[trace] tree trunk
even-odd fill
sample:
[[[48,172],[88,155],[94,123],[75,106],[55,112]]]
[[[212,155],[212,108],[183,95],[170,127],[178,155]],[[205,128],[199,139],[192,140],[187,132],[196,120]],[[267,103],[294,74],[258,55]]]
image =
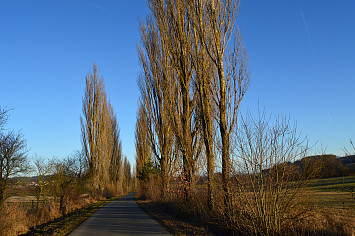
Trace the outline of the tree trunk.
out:
[[[60,211],[62,214],[64,216],[66,212],[66,207],[64,205],[64,196],[60,196],[60,206],[59,207]]]
[[[166,196],[168,184],[168,173],[167,166],[165,162],[167,160],[162,160],[161,167],[161,171],[162,187],[162,199],[165,200],[166,200]]]
[[[1,210],[4,205],[5,200],[4,193],[3,189],[1,187],[0,190],[0,208]]]
[[[220,131],[222,142],[222,179],[224,195],[224,202],[225,212],[227,215],[230,205],[230,155],[229,150],[230,146],[230,142],[229,138],[230,138],[229,132],[227,128],[227,104],[226,87],[224,71],[223,64],[223,58],[221,54],[219,54],[218,69],[219,78],[220,82],[220,102],[219,106],[220,114]]]
[[[183,157],[185,176],[187,184],[185,189],[186,193],[186,197],[189,198],[194,191],[193,174],[194,176],[193,165],[194,160],[192,150],[191,125],[190,101],[188,80],[186,78],[184,83],[181,83],[183,102],[182,126],[183,132],[183,140],[181,140],[184,146],[182,149],[184,153],[183,152],[184,159]]]

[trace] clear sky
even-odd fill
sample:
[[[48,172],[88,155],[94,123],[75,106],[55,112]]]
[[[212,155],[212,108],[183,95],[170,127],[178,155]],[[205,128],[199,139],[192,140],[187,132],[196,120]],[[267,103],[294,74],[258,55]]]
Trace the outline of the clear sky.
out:
[[[16,130],[21,129],[28,142],[29,155],[37,154],[44,157],[64,157],[81,148],[80,137],[80,117],[85,84],[85,76],[96,62],[105,81],[107,94],[117,114],[120,124],[123,151],[133,164],[135,158],[134,133],[138,95],[137,78],[139,70],[136,46],[139,42],[138,17],[144,18],[148,11],[145,0],[122,1],[94,0],[1,0],[0,5],[0,103],[2,107],[13,108],[7,127]],[[293,1],[289,0],[282,1],[244,0],[241,4],[238,24],[243,31],[244,42],[248,51],[251,68],[251,83],[250,88],[243,102],[243,109],[257,110],[258,103],[270,113],[288,115],[298,123],[299,130],[310,139],[311,143],[320,142],[330,154],[343,155],[342,148],[348,145],[349,138],[355,139],[355,0],[334,1],[306,0]]]

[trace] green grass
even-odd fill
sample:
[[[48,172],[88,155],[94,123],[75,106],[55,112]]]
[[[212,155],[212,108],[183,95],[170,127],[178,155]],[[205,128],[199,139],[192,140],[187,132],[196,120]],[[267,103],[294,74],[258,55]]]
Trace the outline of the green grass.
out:
[[[309,190],[311,190],[310,194],[311,204],[314,206],[319,208],[331,210],[339,214],[344,211],[351,220],[355,215],[353,209],[355,209],[355,176],[347,176],[345,177],[340,177],[328,178],[312,180],[310,185]]]
[[[332,192],[315,192],[311,195],[311,199],[312,205],[317,206],[322,208],[333,209],[355,209],[355,200],[354,196],[350,193]]]
[[[341,177],[329,178],[312,180],[310,187],[313,190],[317,192],[355,192],[355,176],[347,176],[345,177]]]
[[[355,192],[355,183],[351,183],[349,184],[345,184],[329,185],[321,187],[315,187],[315,189],[313,190],[324,192]]]

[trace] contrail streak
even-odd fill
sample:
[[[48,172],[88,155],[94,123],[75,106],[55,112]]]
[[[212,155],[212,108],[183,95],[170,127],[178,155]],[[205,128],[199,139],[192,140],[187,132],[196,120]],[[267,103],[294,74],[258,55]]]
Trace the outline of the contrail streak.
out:
[[[331,126],[332,122],[332,117],[329,111],[327,111],[329,120],[329,123]]]
[[[312,45],[311,39],[309,31],[308,25],[305,18],[302,8],[300,8],[300,12],[302,17],[303,23],[305,27],[308,39],[309,44]]]
[[[112,17],[117,18],[115,15],[106,10],[92,2],[87,0],[84,0],[84,2],[90,5],[100,11]]]

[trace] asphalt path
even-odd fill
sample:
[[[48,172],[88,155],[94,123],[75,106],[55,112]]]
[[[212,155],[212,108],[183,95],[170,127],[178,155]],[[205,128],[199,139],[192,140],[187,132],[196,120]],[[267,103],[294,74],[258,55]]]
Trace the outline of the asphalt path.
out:
[[[71,233],[70,236],[88,236],[92,235],[96,236],[103,235],[169,235],[169,233],[160,225],[149,216],[141,210],[134,200],[133,197],[134,193],[131,193],[123,197],[107,204],[96,212]]]

